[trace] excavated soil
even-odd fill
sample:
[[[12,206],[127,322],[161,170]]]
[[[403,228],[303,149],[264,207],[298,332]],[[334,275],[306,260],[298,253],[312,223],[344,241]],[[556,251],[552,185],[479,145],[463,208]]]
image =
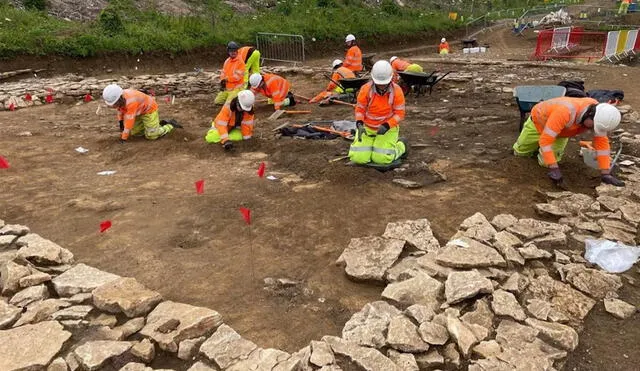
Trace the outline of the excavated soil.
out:
[[[456,54],[440,62],[421,63],[429,70],[453,71],[471,78],[459,82],[445,80],[436,86],[431,96],[407,97],[407,117],[400,130],[414,145],[403,170],[384,173],[329,160],[347,154],[348,141],[310,141],[276,137],[271,130],[288,119],[282,117],[277,123],[266,120],[272,109],[262,104],[257,109],[258,124],[255,141],[239,144],[233,153],[225,153],[218,145],[207,145],[202,139],[217,109],[212,105],[213,95],[176,100],[174,106],[159,101],[161,117],[174,117],[186,127],[156,142],[135,139],[119,145],[117,124],[113,115],[96,115],[97,102],[75,105],[54,104],[11,112],[0,112],[0,151],[13,167],[0,173],[0,219],[29,225],[32,230],[70,249],[79,261],[124,276],[133,276],[168,299],[214,308],[238,332],[261,346],[293,351],[326,334],[337,335],[347,319],[367,302],[379,299],[381,287],[349,281],[334,263],[352,237],[381,234],[389,221],[428,217],[440,242],[446,241],[463,219],[479,211],[490,217],[502,212],[520,217],[534,216],[533,204],[544,199],[538,192],[554,190],[535,160],[514,158],[509,150],[516,138],[519,115],[510,92],[497,92],[496,88],[528,84],[554,83],[574,76],[585,79],[589,88],[624,89],[627,103],[640,108],[639,89],[632,77],[638,69],[589,65],[550,66],[455,64]],[[640,356],[635,350],[640,334],[640,318],[620,322],[598,306],[588,318],[577,351],[567,359],[567,370],[629,370],[637,368]],[[586,168],[578,154],[577,141],[571,141],[562,167],[571,191],[591,194],[599,181],[598,174]],[[531,38],[522,40],[503,31],[484,38],[493,45],[487,58],[521,59],[532,51]],[[303,119],[353,119],[350,107],[299,106],[314,110]],[[325,85],[326,81],[292,76],[295,92],[309,96]],[[294,290],[265,290],[263,278],[289,278],[301,282]],[[422,183],[421,189],[408,190],[391,182],[399,177]],[[637,287],[626,287],[620,298],[640,305]],[[266,163],[266,174],[278,178],[273,181],[255,175],[261,161]],[[245,225],[238,208],[251,208],[252,225]],[[111,220],[114,226],[104,234],[98,233],[100,221]],[[205,194],[195,193],[194,181],[205,179]],[[164,72],[191,70],[190,62],[178,69],[179,60]],[[105,170],[118,171],[112,176],[100,176],[95,173]],[[86,155],[73,150],[79,145],[90,150]],[[426,57],[413,53],[404,53],[416,60]],[[27,130],[32,136],[17,136]],[[636,134],[637,128],[623,127]]]

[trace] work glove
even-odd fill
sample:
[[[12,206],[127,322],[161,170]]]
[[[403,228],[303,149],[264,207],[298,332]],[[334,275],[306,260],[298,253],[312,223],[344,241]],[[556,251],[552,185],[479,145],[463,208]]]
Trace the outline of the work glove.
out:
[[[360,120],[356,121],[356,129],[360,143],[362,140],[362,138],[365,133],[364,122]]]
[[[220,89],[221,91],[225,91],[226,89],[226,80],[221,80],[220,83]]]
[[[386,122],[380,126],[377,131],[377,135],[382,135],[386,134],[389,129],[390,129],[390,125]]]
[[[119,123],[120,132],[122,132],[124,129],[124,121],[122,120],[120,120]]]
[[[554,185],[559,186],[557,187],[563,188],[565,187],[563,177],[561,172],[559,168],[551,168],[548,174],[547,174],[549,178],[553,181]]]
[[[233,143],[230,141],[226,141],[228,142],[223,143],[223,145],[222,145],[225,151],[229,151],[233,149]]]
[[[621,187],[625,186],[625,183],[614,176],[610,174],[605,174],[601,176],[601,179],[603,183],[613,185],[617,187]]]

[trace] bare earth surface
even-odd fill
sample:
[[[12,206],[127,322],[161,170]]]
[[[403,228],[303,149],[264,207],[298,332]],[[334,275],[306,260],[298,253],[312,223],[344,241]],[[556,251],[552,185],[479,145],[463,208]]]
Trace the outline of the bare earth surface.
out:
[[[348,141],[310,141],[276,138],[271,130],[288,118],[273,122],[265,120],[273,109],[259,104],[256,139],[239,145],[233,154],[226,154],[218,145],[207,145],[202,139],[217,108],[213,106],[213,95],[191,99],[176,99],[174,106],[160,101],[160,117],[174,117],[186,127],[156,142],[135,139],[126,144],[118,144],[118,128],[113,113],[96,115],[97,102],[77,105],[54,104],[11,112],[0,112],[0,153],[11,161],[12,168],[0,172],[0,217],[8,222],[28,224],[32,230],[72,250],[77,260],[119,275],[132,277],[169,299],[219,310],[229,325],[260,346],[278,348],[291,352],[326,334],[338,335],[346,320],[366,303],[379,299],[381,287],[349,281],[334,263],[352,237],[381,234],[388,222],[427,217],[440,241],[448,240],[462,220],[479,211],[490,217],[500,213],[511,213],[518,217],[534,216],[533,203],[544,200],[537,192],[553,190],[543,171],[534,160],[512,158],[510,147],[517,137],[518,112],[510,91],[496,91],[521,84],[555,83],[568,78],[585,79],[588,89],[624,89],[627,104],[640,108],[637,68],[587,65],[545,66],[454,64],[456,54],[438,63],[419,62],[428,70],[453,71],[471,78],[459,82],[445,80],[436,86],[432,95],[407,98],[407,118],[400,130],[414,146],[403,171],[384,173],[327,161],[347,153]],[[640,335],[640,318],[623,321],[612,318],[599,304],[587,319],[578,350],[567,359],[567,370],[632,370],[640,363],[637,345]],[[597,173],[586,168],[578,154],[577,142],[571,141],[563,167],[571,191],[591,194],[599,181]],[[493,46],[486,58],[522,58],[533,50],[531,39],[524,44],[505,31],[485,38]],[[307,119],[354,119],[350,107],[310,107],[314,112]],[[302,289],[276,293],[264,289],[263,278],[288,278],[303,282]],[[310,96],[326,85],[326,81],[292,76],[294,92]],[[638,287],[626,285],[620,298],[636,305],[640,304]],[[406,190],[390,181],[398,176],[424,184],[417,190]],[[262,161],[276,181],[258,178],[255,172]],[[237,208],[250,207],[254,221],[246,226]],[[98,233],[99,222],[110,219],[114,226],[105,234]],[[205,194],[195,193],[194,181],[205,179]],[[95,173],[115,169],[116,175],[100,176]],[[405,55],[417,61],[434,55]],[[73,150],[79,145],[90,150],[86,155]],[[33,136],[17,136],[27,130]],[[217,61],[206,69],[219,68]],[[637,128],[623,127],[636,134]]]

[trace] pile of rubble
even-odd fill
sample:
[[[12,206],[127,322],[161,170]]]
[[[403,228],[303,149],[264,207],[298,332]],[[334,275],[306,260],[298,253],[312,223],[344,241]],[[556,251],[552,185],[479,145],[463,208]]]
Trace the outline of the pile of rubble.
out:
[[[570,24],[572,21],[571,17],[568,12],[563,9],[553,12],[551,12],[543,17],[539,22],[534,22],[534,26],[543,25],[561,25]]]
[[[116,78],[100,79],[73,74],[50,78],[41,78],[35,77],[21,80],[17,82],[8,82],[0,85],[0,110],[9,110],[12,105],[16,109],[44,104],[46,96],[51,95],[55,101],[63,101],[67,100],[80,101],[88,94],[94,99],[100,98],[104,87],[112,83],[117,83],[126,88],[144,89],[157,96],[175,96],[179,97],[192,96],[217,92],[219,88],[218,80],[219,72],[194,71],[196,72],[156,75],[123,76]],[[264,71],[280,74],[292,74],[315,75],[329,70],[325,69],[319,69],[296,67],[275,67]]]

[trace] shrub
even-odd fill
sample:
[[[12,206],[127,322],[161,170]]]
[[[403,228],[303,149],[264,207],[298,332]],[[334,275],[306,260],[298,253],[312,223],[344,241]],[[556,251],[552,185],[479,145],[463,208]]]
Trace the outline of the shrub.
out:
[[[104,33],[108,35],[113,36],[120,33],[124,31],[124,25],[120,16],[117,11],[112,8],[106,8],[101,11],[98,17],[98,22],[101,29]]]
[[[25,0],[24,3],[25,8],[34,10],[43,11],[46,9],[46,0]]]

